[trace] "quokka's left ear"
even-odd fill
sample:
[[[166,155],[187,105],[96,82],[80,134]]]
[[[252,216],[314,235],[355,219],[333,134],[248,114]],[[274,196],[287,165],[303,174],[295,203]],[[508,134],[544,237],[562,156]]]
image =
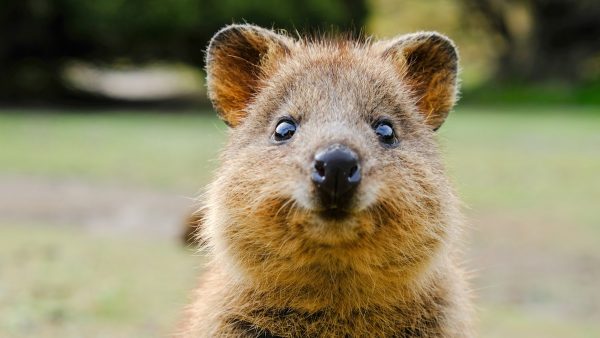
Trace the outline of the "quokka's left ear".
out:
[[[454,105],[457,98],[458,84],[457,78],[458,66],[458,54],[453,42],[441,34],[433,32],[422,32],[401,36],[388,42],[383,52],[384,57],[392,61],[403,79],[414,94],[418,109],[424,117],[425,121],[433,130],[437,130],[442,124]]]
[[[240,25],[230,25],[217,32],[210,42],[206,55],[207,84],[209,96],[220,117],[231,127],[239,125],[246,115],[246,109],[255,94],[260,91],[261,80],[265,78],[280,59],[289,53],[290,39],[285,36],[276,33],[270,30],[247,24]]]

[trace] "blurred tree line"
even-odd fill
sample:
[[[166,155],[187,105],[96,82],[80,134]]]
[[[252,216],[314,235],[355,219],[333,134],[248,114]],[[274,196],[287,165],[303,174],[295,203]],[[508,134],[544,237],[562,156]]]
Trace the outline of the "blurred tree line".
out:
[[[201,67],[203,63],[203,51],[211,36],[225,24],[245,21],[268,27],[274,27],[302,31],[306,28],[313,30],[328,30],[333,26],[343,30],[362,27],[368,14],[366,1],[362,0],[265,0],[259,1],[229,0],[112,0],[84,1],[80,0],[1,0],[0,5],[0,99],[13,101],[62,97],[69,92],[64,83],[61,72],[68,61],[73,60],[104,64],[120,61],[143,63],[160,60],[182,62]]]
[[[520,81],[526,83],[552,81],[576,83],[600,76],[600,1],[596,0],[461,0],[465,7],[463,13],[466,22],[489,31],[490,35],[498,39],[501,47],[499,48],[494,79],[498,81]]]
[[[600,104],[600,0],[595,0],[371,0],[371,15],[367,23],[369,31],[381,36],[392,36],[399,33],[420,30],[435,30],[447,33],[457,44],[462,58],[463,102],[495,103]]]
[[[303,31],[360,30],[365,25],[367,33],[389,36],[416,30],[440,30],[457,40],[463,59],[465,85],[475,84],[483,88],[488,84],[519,84],[523,88],[554,83],[573,88],[585,83],[600,83],[600,0],[594,0],[282,0],[249,1],[245,0],[104,0],[93,1],[71,0],[0,0],[0,101],[29,101],[33,98],[44,100],[64,97],[73,94],[64,81],[64,67],[74,61],[109,67],[116,64],[142,65],[158,61],[184,63],[200,69],[203,65],[203,51],[210,37],[225,24],[245,21],[264,26]]]

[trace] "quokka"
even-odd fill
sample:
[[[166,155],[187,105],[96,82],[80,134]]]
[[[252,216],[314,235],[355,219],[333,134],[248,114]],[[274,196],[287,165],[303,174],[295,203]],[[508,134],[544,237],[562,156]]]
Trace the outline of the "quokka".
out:
[[[421,32],[382,41],[357,41],[335,38],[297,38],[251,25],[230,25],[215,34],[207,50],[207,83],[210,98],[219,115],[229,127],[229,140],[221,155],[221,166],[207,192],[202,210],[201,237],[212,257],[178,333],[187,337],[471,337],[469,289],[460,265],[460,254],[457,243],[461,228],[458,200],[449,184],[436,145],[436,132],[456,102],[458,57],[454,43],[439,33]]]

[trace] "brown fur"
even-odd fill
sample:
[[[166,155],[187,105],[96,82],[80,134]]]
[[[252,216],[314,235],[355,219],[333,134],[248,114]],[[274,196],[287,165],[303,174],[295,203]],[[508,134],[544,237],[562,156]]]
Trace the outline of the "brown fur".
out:
[[[184,245],[190,246],[194,246],[203,245],[204,241],[201,238],[201,228],[203,220],[203,213],[201,208],[189,214],[183,223],[183,230],[181,236],[181,240]]]
[[[470,337],[470,303],[463,274],[458,266],[457,238],[461,228],[457,200],[446,178],[438,153],[433,130],[439,128],[454,104],[456,93],[457,54],[453,45],[447,38],[435,33],[420,33],[380,42],[357,42],[342,40],[296,40],[251,25],[233,25],[217,33],[207,51],[208,89],[219,114],[230,126],[230,140],[222,154],[222,165],[206,196],[202,232],[214,257],[198,288],[179,334],[189,337]],[[314,153],[333,143],[342,143],[353,149],[360,157],[363,175],[349,218],[334,220],[321,219],[310,174]],[[370,125],[381,116],[393,121],[400,143],[399,147],[390,150],[381,146]],[[273,144],[271,137],[278,118],[291,115],[298,123],[298,130],[291,141],[282,145]]]

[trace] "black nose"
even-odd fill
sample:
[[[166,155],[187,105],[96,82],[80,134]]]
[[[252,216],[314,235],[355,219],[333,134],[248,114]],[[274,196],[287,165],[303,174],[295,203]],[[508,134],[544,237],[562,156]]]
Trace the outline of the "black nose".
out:
[[[316,154],[315,156],[313,172],[311,177],[317,188],[321,201],[326,208],[339,208],[347,204],[356,188],[360,182],[361,176],[359,161],[357,154],[347,147],[339,144],[335,144]]]

